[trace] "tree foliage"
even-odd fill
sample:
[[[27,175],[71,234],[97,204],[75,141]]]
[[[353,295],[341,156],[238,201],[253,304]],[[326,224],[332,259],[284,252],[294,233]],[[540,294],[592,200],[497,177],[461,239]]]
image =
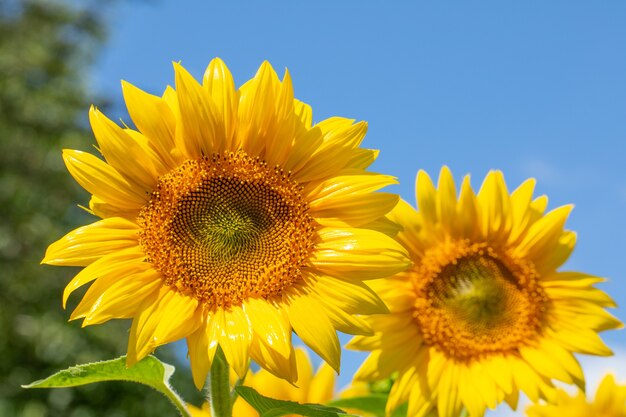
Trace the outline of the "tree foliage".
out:
[[[33,417],[42,416],[84,417],[95,416],[146,416],[173,415],[173,410],[165,399],[145,388],[126,383],[44,391],[22,390],[20,386],[75,364],[113,358],[125,352],[129,322],[117,322],[80,330],[80,323],[68,323],[69,312],[61,309],[62,288],[77,271],[70,268],[47,267],[39,264],[47,245],[78,225],[94,220],[76,204],[86,204],[88,197],[73,181],[63,166],[61,148],[89,149],[93,137],[86,125],[86,115],[93,98],[88,94],[85,76],[104,39],[104,27],[100,3],[35,0],[2,0],[0,7],[0,336],[0,415]],[[175,362],[171,352],[163,352],[168,362]],[[80,295],[72,297],[68,310],[74,306]],[[195,397],[191,391],[186,397]]]

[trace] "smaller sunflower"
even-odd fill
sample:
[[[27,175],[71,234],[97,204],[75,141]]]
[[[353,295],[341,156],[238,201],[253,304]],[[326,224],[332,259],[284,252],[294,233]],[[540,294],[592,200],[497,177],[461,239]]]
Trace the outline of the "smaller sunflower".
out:
[[[597,390],[593,401],[588,401],[583,391],[579,391],[576,396],[571,396],[562,390],[558,390],[556,397],[551,403],[545,404],[536,404],[531,406],[526,409],[526,415],[529,417],[587,417],[591,416],[606,417],[626,417],[626,384],[617,384],[613,375],[609,374],[605,376]]]
[[[486,408],[494,408],[504,400],[516,409],[519,392],[523,391],[533,401],[553,398],[556,393],[552,379],[584,386],[584,373],[573,353],[612,355],[599,337],[598,332],[619,327],[621,323],[604,309],[616,306],[608,295],[593,286],[603,278],[579,272],[557,271],[574,250],[576,234],[563,228],[572,206],[563,206],[546,213],[547,200],[545,196],[533,198],[535,180],[529,179],[509,195],[502,172],[490,172],[478,193],[473,192],[468,175],[464,179],[458,197],[454,180],[448,168],[443,167],[437,188],[425,172],[419,171],[417,178],[418,212],[402,200],[388,217],[405,228],[395,238],[409,250],[414,266],[410,270],[370,283],[389,307],[391,314],[370,316],[367,320],[375,331],[374,336],[356,336],[349,344],[350,348],[372,352],[354,377],[358,380],[379,380],[398,372],[387,405],[388,414],[408,400],[408,416],[422,417],[436,409],[440,417],[457,417],[464,407],[472,417],[483,416]]]

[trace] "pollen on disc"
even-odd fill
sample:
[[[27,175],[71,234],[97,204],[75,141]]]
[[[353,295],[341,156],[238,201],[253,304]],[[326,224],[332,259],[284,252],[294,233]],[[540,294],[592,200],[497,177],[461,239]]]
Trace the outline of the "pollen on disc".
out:
[[[278,295],[301,278],[314,244],[315,226],[313,219],[307,214],[308,206],[302,195],[302,187],[278,167],[268,167],[266,163],[258,158],[252,158],[241,152],[219,154],[188,161],[169,173],[160,177],[149,203],[139,215],[139,223],[141,227],[140,242],[146,253],[147,259],[164,277],[165,283],[198,299],[210,308],[240,305],[249,297],[268,298]]]
[[[436,347],[450,357],[463,361],[476,359],[489,354],[514,352],[522,346],[532,343],[539,335],[547,301],[546,296],[538,282],[538,275],[533,265],[499,252],[485,244],[473,244],[460,240],[434,249],[426,253],[421,267],[414,272],[416,287],[416,297],[414,315],[419,324],[425,342]]]

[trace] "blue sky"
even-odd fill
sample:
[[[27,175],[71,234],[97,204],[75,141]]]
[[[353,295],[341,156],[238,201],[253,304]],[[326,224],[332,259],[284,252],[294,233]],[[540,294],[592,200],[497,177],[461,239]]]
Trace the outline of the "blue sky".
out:
[[[419,168],[436,176],[442,164],[449,165],[457,179],[470,172],[476,189],[489,169],[501,169],[511,190],[528,177],[536,177],[538,193],[549,195],[551,208],[572,202],[576,206],[566,226],[578,233],[579,243],[565,269],[579,270],[610,278],[603,288],[626,307],[626,275],[622,264],[626,254],[626,20],[626,2],[538,1],[425,2],[303,1],[164,1],[120,3],[109,10],[110,38],[90,79],[94,89],[121,103],[120,78],[152,93],[160,93],[166,85],[174,83],[171,61],[179,61],[199,78],[212,57],[219,56],[229,65],[238,86],[253,76],[261,61],[268,59],[280,74],[288,66],[294,81],[296,97],[312,105],[316,121],[335,115],[369,121],[369,131],[363,146],[382,150],[374,169],[397,176],[402,183],[392,189],[414,205],[414,177]],[[346,384],[362,357],[346,351],[340,383]],[[626,352],[626,333],[617,331],[603,335],[611,347]],[[591,374],[607,364],[625,363],[623,353],[611,362],[589,361]],[[108,115],[128,119],[120,105]],[[616,315],[626,321],[624,309],[617,309]],[[618,379],[626,380],[625,365]]]

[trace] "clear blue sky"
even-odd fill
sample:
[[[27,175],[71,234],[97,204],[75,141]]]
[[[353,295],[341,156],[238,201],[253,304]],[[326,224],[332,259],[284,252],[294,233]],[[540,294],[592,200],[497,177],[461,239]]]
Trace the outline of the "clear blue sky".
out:
[[[419,168],[436,175],[443,164],[450,166],[457,179],[470,172],[476,188],[489,169],[502,169],[511,190],[528,177],[536,177],[538,192],[548,194],[551,208],[570,203],[577,205],[566,226],[578,232],[579,244],[566,268],[608,277],[611,281],[602,287],[622,306],[626,306],[626,167],[626,2],[616,0],[599,2],[565,1],[384,2],[344,1],[188,1],[165,0],[117,5],[109,10],[111,37],[92,76],[93,87],[111,99],[121,101],[120,78],[150,92],[159,94],[166,84],[173,84],[172,61],[179,61],[199,78],[212,57],[219,56],[227,63],[239,85],[252,77],[262,60],[269,60],[280,74],[288,66],[294,80],[296,97],[312,105],[316,122],[334,114],[370,122],[364,146],[382,150],[373,169],[398,176],[402,184],[393,190],[414,204],[414,177]],[[346,384],[361,358],[345,351],[340,382]],[[604,334],[604,339],[614,348],[626,353],[626,333],[618,331]],[[127,118],[119,106],[109,116]],[[617,379],[626,380],[626,366]],[[615,313],[626,321],[623,308]]]

